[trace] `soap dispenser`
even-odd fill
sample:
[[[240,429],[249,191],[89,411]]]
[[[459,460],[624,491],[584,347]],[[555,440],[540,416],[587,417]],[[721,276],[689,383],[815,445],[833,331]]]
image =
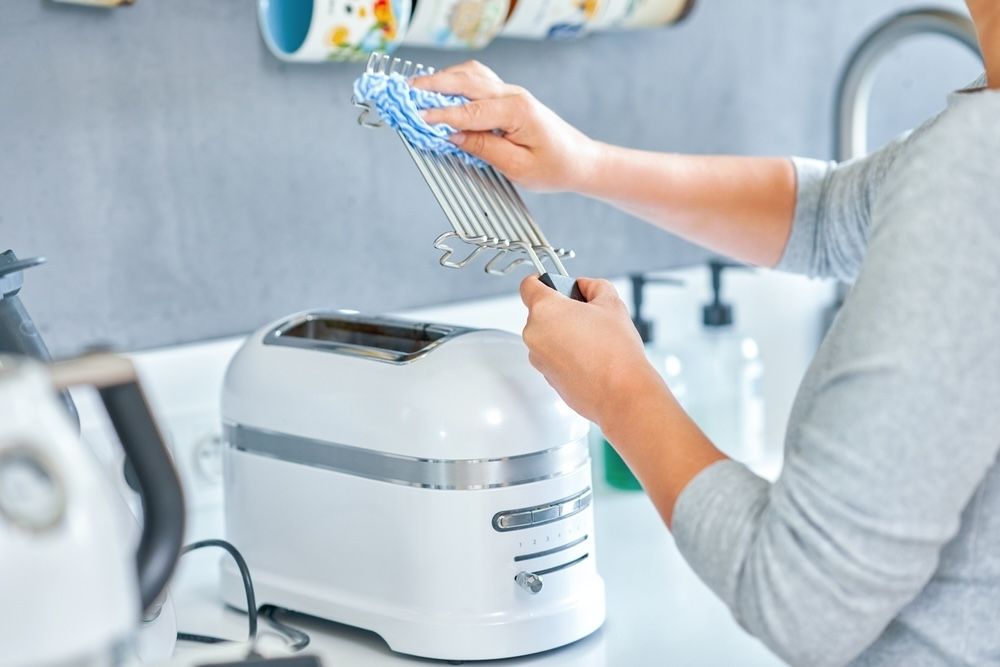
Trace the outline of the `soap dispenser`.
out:
[[[764,465],[764,408],[762,385],[764,368],[758,345],[754,339],[740,332],[734,324],[734,307],[723,299],[723,275],[728,268],[747,268],[740,265],[712,259],[708,264],[711,280],[712,300],[702,307],[700,331],[685,349],[687,364],[687,399],[685,407],[692,418],[719,449],[731,457],[754,467]]]
[[[632,286],[632,320],[645,346],[647,356],[683,406],[686,389],[683,379],[683,366],[678,355],[674,352],[654,343],[654,323],[642,316],[642,310],[646,284],[660,284],[678,286],[684,286],[683,281],[677,279],[664,277],[652,277],[641,274],[630,275]],[[611,444],[601,434],[600,439],[603,456],[605,479],[610,486],[624,490],[641,490],[641,486],[624,461]]]

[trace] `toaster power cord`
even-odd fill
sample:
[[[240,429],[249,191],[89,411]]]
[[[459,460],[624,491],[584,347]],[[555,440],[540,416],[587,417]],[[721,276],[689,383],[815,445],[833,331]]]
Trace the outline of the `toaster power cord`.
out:
[[[275,632],[286,641],[290,650],[297,652],[307,647],[311,640],[308,634],[279,620],[276,615],[287,610],[270,605],[264,605],[258,609],[251,577],[248,565],[239,550],[229,542],[219,539],[207,539],[185,546],[182,550],[182,554],[206,547],[217,547],[226,550],[234,560],[241,575],[246,597],[249,627],[248,640],[254,648],[258,633],[258,616],[263,617]],[[178,632],[177,636],[178,640],[210,644],[227,643],[231,640],[213,636],[192,633]],[[251,656],[257,652],[251,647]]]
[[[225,550],[233,558],[240,573],[245,591],[249,626],[248,639],[252,647],[256,642],[258,631],[258,612],[252,580],[248,566],[242,554],[230,543],[221,539],[205,539],[185,546],[181,551],[182,555],[192,551],[208,547],[217,547]],[[231,640],[204,635],[179,632],[177,636],[178,640],[190,641],[202,643],[223,643]]]
[[[310,643],[311,639],[309,635],[303,631],[288,624],[276,618],[277,614],[287,612],[287,610],[271,605],[263,605],[260,610],[260,616],[266,620],[273,630],[284,636],[288,643],[289,649],[295,652],[305,649]]]

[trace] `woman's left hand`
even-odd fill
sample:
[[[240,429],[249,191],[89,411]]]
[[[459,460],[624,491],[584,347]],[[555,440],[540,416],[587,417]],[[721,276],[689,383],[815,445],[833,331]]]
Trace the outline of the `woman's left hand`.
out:
[[[541,283],[537,276],[530,276],[521,283],[521,297],[530,312],[523,336],[529,351],[529,359],[573,410],[598,425],[615,414],[622,401],[628,401],[628,395],[637,390],[641,381],[651,379],[655,372],[647,360],[642,342],[631,320],[627,306],[622,302],[612,284],[607,281],[581,278],[577,282],[586,302],[572,300]]]

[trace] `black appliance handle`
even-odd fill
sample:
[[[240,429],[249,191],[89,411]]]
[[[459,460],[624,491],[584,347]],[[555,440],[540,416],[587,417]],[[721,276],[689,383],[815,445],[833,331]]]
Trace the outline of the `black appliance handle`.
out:
[[[183,543],[185,519],[183,494],[177,473],[162,436],[156,424],[131,362],[121,357],[109,354],[96,354],[69,361],[53,364],[52,371],[54,384],[60,389],[79,384],[90,384],[97,388],[122,445],[127,460],[132,466],[142,506],[142,531],[136,555],[136,562],[141,603],[144,612],[152,608],[170,580],[179,559]]]
[[[574,300],[585,302],[586,300],[582,294],[575,279],[571,277],[547,272],[539,276],[539,280],[545,285]]]

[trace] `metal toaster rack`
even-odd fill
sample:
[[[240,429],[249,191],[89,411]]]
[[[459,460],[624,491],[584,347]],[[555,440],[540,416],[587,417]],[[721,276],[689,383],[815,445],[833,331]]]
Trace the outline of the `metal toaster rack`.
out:
[[[477,167],[467,164],[454,155],[438,155],[416,148],[399,132],[404,145],[452,226],[452,230],[439,235],[433,245],[443,252],[439,264],[449,268],[464,268],[483,253],[494,253],[484,267],[487,273],[504,276],[520,265],[530,263],[539,274],[547,274],[545,263],[550,262],[555,273],[565,277],[569,276],[561,260],[575,256],[572,251],[552,246],[541,231],[510,181],[491,166]],[[379,53],[371,53],[364,72],[374,75],[399,75],[405,77],[432,74],[435,68]],[[380,128],[384,124],[369,104],[353,98],[353,104],[365,110],[358,118],[359,125],[369,128]],[[455,239],[475,247],[461,259],[455,259],[456,251],[451,245]]]

